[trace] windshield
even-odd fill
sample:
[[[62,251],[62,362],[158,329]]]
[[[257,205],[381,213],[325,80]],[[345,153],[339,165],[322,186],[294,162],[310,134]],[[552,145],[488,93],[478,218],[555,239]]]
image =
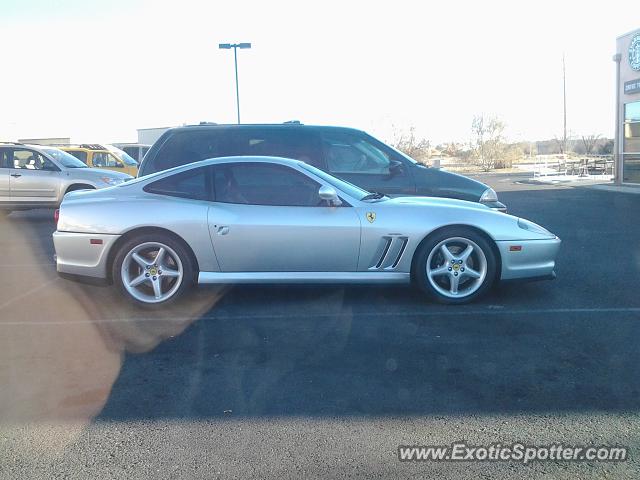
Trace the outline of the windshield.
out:
[[[132,157],[122,150],[118,148],[111,145],[106,145],[106,148],[120,160],[126,165],[131,166],[137,166],[138,164]]]
[[[317,168],[305,163],[301,162],[299,166],[319,177],[339,190],[356,199],[361,199],[371,193],[346,181],[337,178],[322,171]]]
[[[75,157],[64,151],[54,148],[47,148],[41,149],[48,154],[61,165],[66,168],[88,168],[86,165]]]

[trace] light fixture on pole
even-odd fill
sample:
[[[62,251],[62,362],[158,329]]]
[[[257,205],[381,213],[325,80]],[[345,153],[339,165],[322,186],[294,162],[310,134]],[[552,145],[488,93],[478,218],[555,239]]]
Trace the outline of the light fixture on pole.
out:
[[[237,55],[237,49],[251,49],[251,43],[239,43],[235,44],[223,43],[218,45],[220,49],[233,49],[234,51],[235,80],[236,88],[236,95],[237,117],[237,123],[240,124],[240,116],[239,95],[238,78]]]

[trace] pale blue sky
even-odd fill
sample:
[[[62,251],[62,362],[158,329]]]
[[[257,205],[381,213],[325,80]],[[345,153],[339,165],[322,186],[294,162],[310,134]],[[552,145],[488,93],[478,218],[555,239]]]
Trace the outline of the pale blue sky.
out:
[[[568,2],[548,1],[527,2],[475,1],[438,2],[384,1],[237,1],[60,1],[4,0],[0,5],[0,43],[3,47],[2,104],[0,111],[0,139],[39,136],[71,136],[74,141],[135,141],[137,128],[182,124],[202,121],[235,122],[235,100],[232,52],[217,49],[218,42],[253,42],[252,50],[238,52],[243,122],[278,122],[296,118],[306,123],[348,125],[361,128],[388,139],[393,125],[403,129],[415,125],[418,133],[437,142],[468,139],[472,115],[482,112],[498,115],[507,122],[511,139],[540,139],[562,134],[561,57],[566,52],[569,129],[576,134],[598,133],[610,136],[613,130],[615,37],[640,26],[640,15],[634,15],[629,1]]]

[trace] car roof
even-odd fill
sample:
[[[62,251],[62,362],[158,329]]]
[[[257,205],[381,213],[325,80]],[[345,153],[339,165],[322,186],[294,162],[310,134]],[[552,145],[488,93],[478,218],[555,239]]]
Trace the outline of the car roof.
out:
[[[100,144],[65,144],[63,145],[55,145],[56,148],[65,149],[83,150],[96,151],[108,151],[107,148]]]
[[[339,131],[350,131],[362,133],[364,131],[350,127],[318,125],[307,125],[299,123],[288,123],[276,124],[272,123],[258,124],[215,124],[209,123],[207,124],[199,124],[174,127],[167,130],[171,132],[184,131],[200,131],[223,130],[248,129],[291,130],[316,130]]]
[[[202,160],[184,165],[185,166],[193,167],[210,165],[214,164],[235,163],[271,163],[289,166],[296,166],[303,163],[302,161],[298,160],[281,157],[273,156],[244,155],[242,156],[238,156],[216,157]]]

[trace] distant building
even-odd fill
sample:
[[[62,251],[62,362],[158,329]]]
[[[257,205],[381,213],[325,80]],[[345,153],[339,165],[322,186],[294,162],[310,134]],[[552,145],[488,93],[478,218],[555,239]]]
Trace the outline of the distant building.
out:
[[[625,183],[640,184],[640,28],[617,38],[617,51],[614,59],[617,67],[616,104],[616,130],[614,151],[616,160],[615,179],[618,184]]]
[[[32,138],[18,139],[18,142],[25,144],[46,145],[50,145],[70,144],[70,137],[55,137],[53,138]]]
[[[157,141],[160,136],[166,131],[173,127],[156,127],[150,128],[137,129],[138,135],[138,142],[136,143],[142,144],[151,145]]]

